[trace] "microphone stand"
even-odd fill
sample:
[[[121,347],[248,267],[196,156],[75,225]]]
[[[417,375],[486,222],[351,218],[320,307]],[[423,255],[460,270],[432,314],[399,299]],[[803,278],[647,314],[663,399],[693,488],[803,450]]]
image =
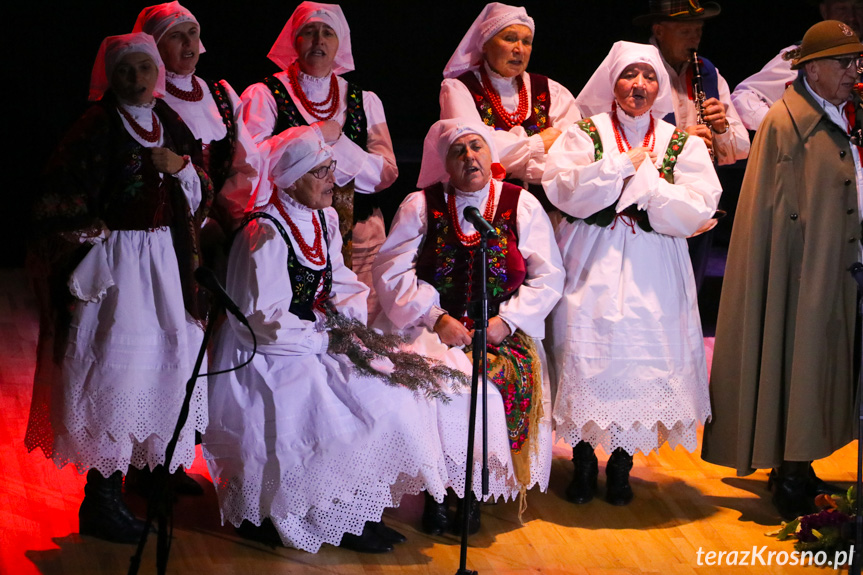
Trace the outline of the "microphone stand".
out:
[[[857,401],[858,405],[858,440],[855,509],[855,539],[851,566],[849,571],[850,575],[860,575],[863,564],[863,500],[860,499],[863,492],[863,398],[861,394],[863,390],[863,342],[861,342],[861,371],[858,375]],[[858,300],[863,292],[863,264],[856,262],[848,269],[858,286]],[[863,315],[863,298],[856,309],[858,321]]]
[[[157,524],[156,569],[159,575],[165,575],[170,549],[170,539],[173,529],[173,503],[170,491],[167,487],[170,474],[169,470],[180,434],[188,419],[191,400],[209,342],[216,323],[215,319],[222,310],[220,305],[214,301],[204,335],[191,376],[186,384],[186,392],[172,436],[166,447],[164,464],[153,471],[153,489],[148,498],[145,526],[135,553],[131,558],[128,575],[138,574],[142,556],[154,518]]]
[[[487,432],[487,336],[488,314],[487,271],[487,239],[491,232],[480,228],[480,241],[478,254],[481,280],[480,300],[473,303],[470,315],[474,322],[473,359],[467,453],[465,479],[465,498],[463,503],[462,526],[460,549],[460,564],[456,575],[478,575],[477,571],[467,569],[466,563],[470,512],[470,498],[473,494],[473,463],[478,389],[480,378],[482,382],[483,407],[482,414],[483,448],[482,491],[483,499],[489,492],[489,482]]]

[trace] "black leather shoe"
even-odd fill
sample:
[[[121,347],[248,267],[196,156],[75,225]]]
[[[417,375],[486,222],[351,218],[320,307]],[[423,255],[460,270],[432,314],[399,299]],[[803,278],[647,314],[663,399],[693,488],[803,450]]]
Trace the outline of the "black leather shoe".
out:
[[[382,521],[371,523],[371,527],[375,535],[384,541],[391,544],[398,544],[406,542],[407,538],[402,534],[386,525]]]
[[[448,516],[448,507],[445,499],[443,502],[439,503],[429,494],[425,492],[425,500],[421,526],[424,533],[432,535],[443,535],[447,530],[449,525]]]
[[[607,484],[606,501],[611,504],[617,506],[623,506],[629,504],[635,496],[629,483],[629,474],[633,464],[633,460],[632,456],[622,449],[617,447],[613,452],[606,465]]]
[[[284,546],[276,528],[269,517],[265,517],[260,526],[255,525],[251,522],[245,519],[236,530],[237,534],[241,537],[267,545],[274,548]]]
[[[806,489],[808,495],[814,499],[817,496],[822,494],[827,495],[843,495],[847,493],[847,489],[841,487],[827,482],[817,477],[811,464],[810,463]],[[778,475],[778,470],[774,468],[769,472],[767,485],[768,489],[772,491]]]
[[[470,498],[468,506],[469,510],[468,525],[468,535],[476,534],[481,528],[481,516],[480,503],[472,491],[469,496]],[[463,511],[464,513],[464,499],[459,498],[457,502],[455,518],[451,526],[451,531],[456,534],[461,534],[464,520]]]
[[[809,485],[809,476],[784,476],[778,473],[773,482],[773,493],[772,502],[783,519],[789,521],[816,511],[812,496],[808,493]]]
[[[567,500],[573,503],[582,504],[589,502],[593,499],[597,489],[598,467],[598,461],[593,448],[588,442],[580,441],[573,449],[573,458],[574,472],[572,480],[568,486],[565,493]]]
[[[357,552],[375,554],[390,552],[394,549],[391,544],[386,542],[374,533],[373,522],[366,522],[362,534],[358,536],[350,533],[344,533],[339,547]]]
[[[83,535],[91,536],[117,543],[137,543],[144,531],[145,522],[135,517],[128,508],[122,498],[122,474],[118,471],[104,479],[97,470],[91,469],[88,473],[85,488],[85,497],[79,509],[79,532]]]

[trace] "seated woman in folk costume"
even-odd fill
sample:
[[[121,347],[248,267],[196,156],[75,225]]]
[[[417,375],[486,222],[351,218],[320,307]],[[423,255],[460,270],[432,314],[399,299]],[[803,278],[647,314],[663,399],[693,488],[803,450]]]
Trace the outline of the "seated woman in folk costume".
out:
[[[490,498],[514,498],[536,485],[547,489],[551,461],[550,390],[543,349],[539,341],[544,336],[545,318],[561,295],[564,274],[549,219],[535,197],[518,187],[501,181],[503,174],[489,129],[475,120],[442,120],[433,125],[425,140],[418,192],[408,195],[398,210],[388,238],[375,260],[374,277],[383,311],[376,325],[407,337],[410,348],[468,374],[472,373],[470,344],[473,333],[466,309],[480,296],[479,265],[488,265],[489,311],[488,339],[489,363],[489,428]],[[461,499],[465,497],[466,452],[470,395],[467,390],[447,405],[438,405],[439,428],[450,477],[450,485]],[[475,262],[479,235],[463,217],[465,207],[476,206],[499,231],[500,240],[491,240],[487,263]],[[441,533],[448,527],[447,508],[443,502],[427,497],[423,526],[428,533]],[[471,500],[471,532],[479,529],[478,504],[473,494],[480,494],[480,456],[477,452]],[[477,424],[478,438],[483,425]]]
[[[324,542],[363,552],[386,552],[405,538],[380,522],[384,508],[398,505],[402,495],[426,490],[442,499],[448,476],[437,435],[433,404],[427,396],[443,398],[438,381],[463,375],[413,354],[396,351],[398,341],[365,328],[367,288],[343,262],[337,215],[332,205],[336,159],[316,127],[300,127],[287,130],[272,140],[271,194],[261,194],[233,242],[228,264],[227,289],[257,336],[257,353],[246,367],[211,377],[210,424],[203,438],[205,456],[217,490],[223,520],[238,526],[242,536],[316,552]],[[242,367],[252,356],[255,344],[247,328],[232,316],[217,335],[212,358],[213,371]]]

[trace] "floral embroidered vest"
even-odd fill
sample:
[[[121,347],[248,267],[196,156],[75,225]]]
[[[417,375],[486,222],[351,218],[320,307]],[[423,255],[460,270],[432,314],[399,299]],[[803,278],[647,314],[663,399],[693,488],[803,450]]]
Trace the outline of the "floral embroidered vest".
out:
[[[548,85],[548,78],[537,74],[529,73],[531,92],[531,113],[521,124],[529,137],[541,132],[550,126],[548,116],[551,100]],[[456,78],[464,84],[473,96],[475,105],[482,120],[485,124],[500,130],[507,129],[501,118],[496,115],[481,83],[472,70],[468,70]]]
[[[332,284],[332,271],[330,259],[328,257],[326,265],[323,269],[317,270],[306,267],[297,258],[288,233],[278,219],[268,213],[259,211],[251,213],[245,218],[238,231],[254,219],[264,218],[273,223],[288,248],[288,257],[287,266],[291,283],[292,297],[289,309],[291,313],[304,320],[315,321],[314,310],[323,310],[323,304],[330,298]],[[317,214],[322,226],[325,250],[329,248],[328,233],[324,213],[319,210]],[[316,289],[323,283],[320,293]]]
[[[469,303],[479,300],[481,271],[475,268],[478,246],[466,247],[459,241],[449,216],[443,184],[438,183],[424,191],[427,207],[427,235],[417,261],[417,277],[435,286],[440,295],[440,306],[456,319],[466,317]],[[500,234],[499,239],[490,238],[488,242],[487,262],[489,307],[489,317],[497,315],[500,304],[509,299],[523,282],[526,276],[526,263],[518,249],[517,220],[517,210],[520,188],[511,184],[503,183],[499,203],[491,223]]]

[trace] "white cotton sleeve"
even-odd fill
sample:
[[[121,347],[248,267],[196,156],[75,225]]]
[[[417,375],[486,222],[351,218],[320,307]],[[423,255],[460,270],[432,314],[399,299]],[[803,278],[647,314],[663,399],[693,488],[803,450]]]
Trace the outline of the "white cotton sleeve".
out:
[[[375,289],[384,313],[396,329],[400,331],[413,326],[433,324],[441,314],[439,305],[440,297],[435,287],[417,277],[416,264],[427,230],[425,193],[421,191],[411,194],[403,201],[394,218],[389,235],[377,254],[372,271]]]

